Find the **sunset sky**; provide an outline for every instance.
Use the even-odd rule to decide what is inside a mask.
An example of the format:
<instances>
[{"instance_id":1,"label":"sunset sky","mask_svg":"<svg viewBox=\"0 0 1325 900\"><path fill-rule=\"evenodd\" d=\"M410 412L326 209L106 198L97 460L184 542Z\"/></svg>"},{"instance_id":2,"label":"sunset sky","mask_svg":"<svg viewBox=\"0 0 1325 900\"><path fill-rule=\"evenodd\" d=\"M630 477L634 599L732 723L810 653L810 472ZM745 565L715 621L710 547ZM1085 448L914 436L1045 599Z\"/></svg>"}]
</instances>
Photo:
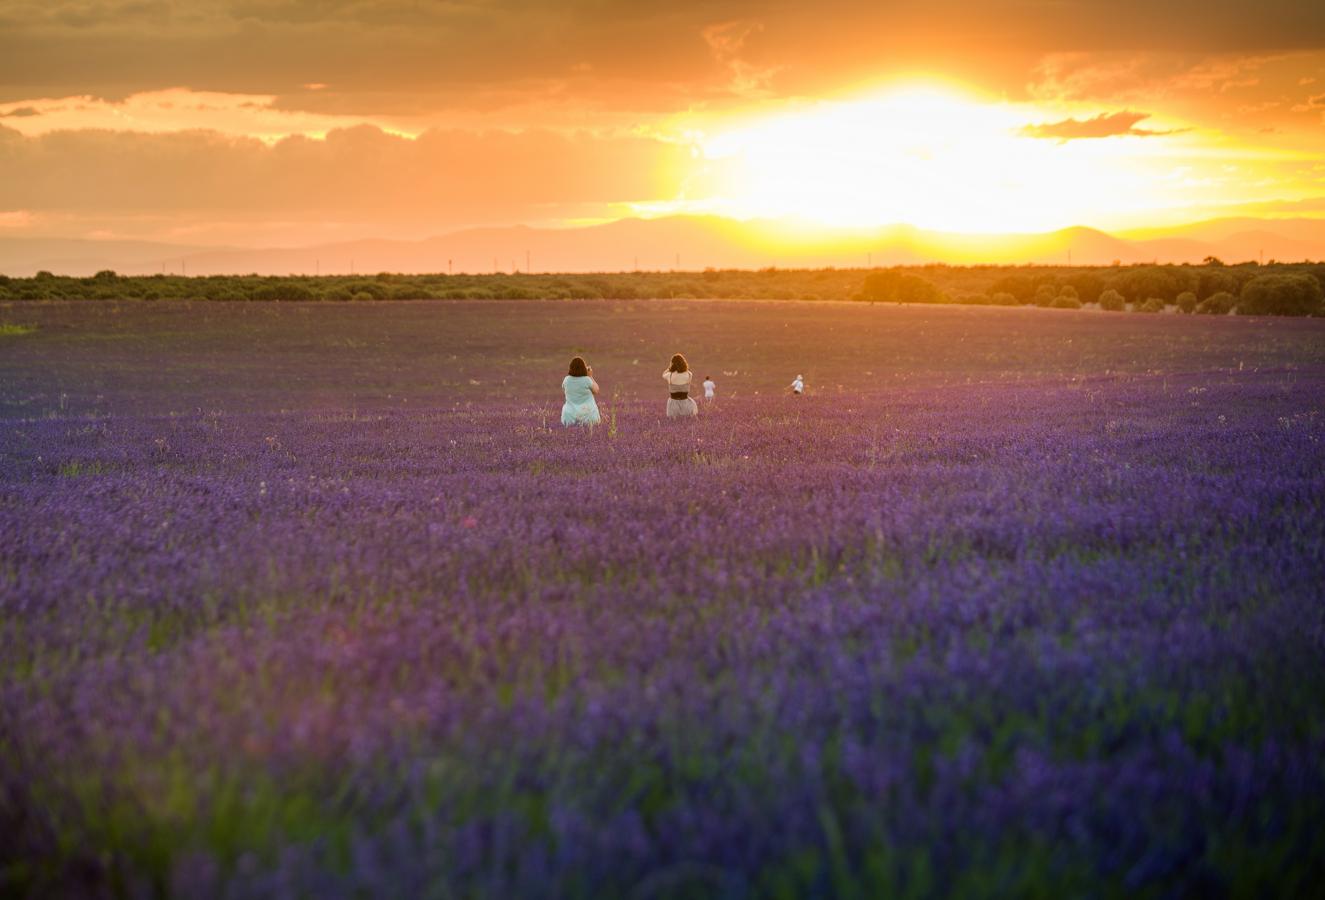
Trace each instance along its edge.
<instances>
[{"instance_id":1,"label":"sunset sky","mask_svg":"<svg viewBox=\"0 0 1325 900\"><path fill-rule=\"evenodd\" d=\"M1113 230L1174 225L1222 216L1325 217L1325 4L1299 0L1171 2L1137 0L717 2L582 0L431 2L348 0L0 0L0 236L147 238L188 244L284 245L363 237L420 238L478 224L560 226L681 213L786 219L803 228L901 223L957 232L1029 232L1084 225Z\"/></svg>"}]
</instances>

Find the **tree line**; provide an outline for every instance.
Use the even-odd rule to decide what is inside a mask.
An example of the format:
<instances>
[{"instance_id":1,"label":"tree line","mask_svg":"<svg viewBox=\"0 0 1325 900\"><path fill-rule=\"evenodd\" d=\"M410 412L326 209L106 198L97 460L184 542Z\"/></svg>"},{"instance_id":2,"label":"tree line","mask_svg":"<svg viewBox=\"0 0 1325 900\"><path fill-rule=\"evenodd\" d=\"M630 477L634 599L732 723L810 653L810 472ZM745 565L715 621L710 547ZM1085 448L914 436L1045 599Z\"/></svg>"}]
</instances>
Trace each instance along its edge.
<instances>
[{"instance_id":1,"label":"tree line","mask_svg":"<svg viewBox=\"0 0 1325 900\"><path fill-rule=\"evenodd\" d=\"M1212 258L1203 265L1146 265L1101 267L932 265L870 269L782 269L576 274L379 274L368 276L123 276L108 270L89 277L70 277L41 272L30 278L0 277L0 300L178 300L286 302L337 302L504 299L777 299L1023 306L1076 309L1092 305L1111 311L1159 312L1171 309L1184 313L1325 316L1325 263L1224 265Z\"/></svg>"}]
</instances>

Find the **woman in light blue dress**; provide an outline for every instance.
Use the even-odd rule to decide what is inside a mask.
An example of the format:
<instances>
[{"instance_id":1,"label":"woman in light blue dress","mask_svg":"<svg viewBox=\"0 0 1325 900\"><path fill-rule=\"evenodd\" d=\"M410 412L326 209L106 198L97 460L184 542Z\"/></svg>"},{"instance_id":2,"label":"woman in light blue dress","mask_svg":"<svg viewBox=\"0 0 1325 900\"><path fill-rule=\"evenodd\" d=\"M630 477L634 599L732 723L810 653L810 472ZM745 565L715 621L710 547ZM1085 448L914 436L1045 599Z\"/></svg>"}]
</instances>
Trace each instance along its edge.
<instances>
[{"instance_id":1,"label":"woman in light blue dress","mask_svg":"<svg viewBox=\"0 0 1325 900\"><path fill-rule=\"evenodd\" d=\"M598 424L601 420L595 397L599 392L599 387L592 377L592 370L581 357L577 356L570 361L568 374L563 380L562 385L565 395L561 419L563 426Z\"/></svg>"}]
</instances>

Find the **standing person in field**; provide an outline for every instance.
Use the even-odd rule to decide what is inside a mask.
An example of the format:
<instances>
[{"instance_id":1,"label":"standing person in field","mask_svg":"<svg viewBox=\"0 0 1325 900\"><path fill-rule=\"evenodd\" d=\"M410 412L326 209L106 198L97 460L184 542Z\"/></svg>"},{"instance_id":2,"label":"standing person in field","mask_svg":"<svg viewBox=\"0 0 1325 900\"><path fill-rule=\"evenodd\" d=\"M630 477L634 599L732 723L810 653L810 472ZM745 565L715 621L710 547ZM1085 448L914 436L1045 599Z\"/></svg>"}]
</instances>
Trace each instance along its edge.
<instances>
[{"instance_id":1,"label":"standing person in field","mask_svg":"<svg viewBox=\"0 0 1325 900\"><path fill-rule=\"evenodd\" d=\"M804 392L804 380L802 375L798 374L790 386L790 389L795 396L801 396Z\"/></svg>"},{"instance_id":2,"label":"standing person in field","mask_svg":"<svg viewBox=\"0 0 1325 900\"><path fill-rule=\"evenodd\" d=\"M695 402L689 395L692 379L692 374L683 355L678 353L673 356L669 368L662 374L669 387L669 397L666 413L669 418L685 418L697 416L698 408Z\"/></svg>"},{"instance_id":3,"label":"standing person in field","mask_svg":"<svg viewBox=\"0 0 1325 900\"><path fill-rule=\"evenodd\" d=\"M706 401L712 401L715 396L716 385L710 376L706 375L702 384L704 391L704 397Z\"/></svg>"},{"instance_id":4,"label":"standing person in field","mask_svg":"<svg viewBox=\"0 0 1325 900\"><path fill-rule=\"evenodd\" d=\"M562 385L565 396L561 419L563 426L598 424L602 420L594 397L599 393L599 387L592 375L592 370L581 357L576 356L570 362L567 376L563 380Z\"/></svg>"}]
</instances>

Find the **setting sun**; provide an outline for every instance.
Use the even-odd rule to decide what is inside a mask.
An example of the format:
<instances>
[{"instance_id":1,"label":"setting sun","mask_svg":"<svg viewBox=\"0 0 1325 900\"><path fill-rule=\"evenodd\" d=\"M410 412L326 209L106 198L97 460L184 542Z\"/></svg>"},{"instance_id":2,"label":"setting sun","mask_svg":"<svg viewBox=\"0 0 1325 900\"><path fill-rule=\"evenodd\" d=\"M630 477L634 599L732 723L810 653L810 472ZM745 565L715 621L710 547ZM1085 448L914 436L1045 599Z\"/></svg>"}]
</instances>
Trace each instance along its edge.
<instances>
[{"instance_id":1,"label":"setting sun","mask_svg":"<svg viewBox=\"0 0 1325 900\"><path fill-rule=\"evenodd\" d=\"M1029 106L981 101L947 88L913 87L848 101L822 102L734 127L719 128L699 141L713 194L696 205L737 218L790 218L823 225L855 227L900 223L947 231L999 233L1054 229L1089 221L1117 224L1182 200L1169 175L1174 165L1165 155L1124 136L1106 141L1059 141L1027 136L1026 129L1055 115Z\"/></svg>"}]
</instances>

